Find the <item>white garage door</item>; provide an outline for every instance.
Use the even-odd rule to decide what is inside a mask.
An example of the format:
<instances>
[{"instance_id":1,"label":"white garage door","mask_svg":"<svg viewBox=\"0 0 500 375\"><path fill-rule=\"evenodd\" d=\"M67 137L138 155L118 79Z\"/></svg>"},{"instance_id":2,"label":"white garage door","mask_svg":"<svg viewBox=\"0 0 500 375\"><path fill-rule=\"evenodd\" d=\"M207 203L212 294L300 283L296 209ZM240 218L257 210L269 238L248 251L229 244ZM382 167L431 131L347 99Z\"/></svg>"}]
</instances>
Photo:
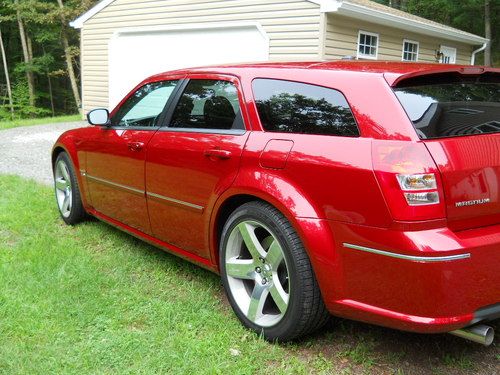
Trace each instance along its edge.
<instances>
[{"instance_id":1,"label":"white garage door","mask_svg":"<svg viewBox=\"0 0 500 375\"><path fill-rule=\"evenodd\" d=\"M207 27L193 26L185 26L177 28L161 29L130 29L117 32L109 42L109 103L111 109L134 87L141 81L150 75L174 69L207 65L244 62L267 61L269 57L269 40L262 28L257 24L232 24L228 25L215 25Z\"/></svg>"}]
</instances>

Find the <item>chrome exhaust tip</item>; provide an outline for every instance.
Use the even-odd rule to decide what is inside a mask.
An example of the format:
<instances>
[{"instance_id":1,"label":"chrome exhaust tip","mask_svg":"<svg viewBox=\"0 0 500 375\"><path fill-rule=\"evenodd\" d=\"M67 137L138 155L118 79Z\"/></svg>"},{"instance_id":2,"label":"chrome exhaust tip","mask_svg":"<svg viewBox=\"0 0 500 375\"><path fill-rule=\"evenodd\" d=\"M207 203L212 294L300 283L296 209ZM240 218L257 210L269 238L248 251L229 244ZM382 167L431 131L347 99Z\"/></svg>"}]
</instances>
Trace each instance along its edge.
<instances>
[{"instance_id":1,"label":"chrome exhaust tip","mask_svg":"<svg viewBox=\"0 0 500 375\"><path fill-rule=\"evenodd\" d=\"M475 325L457 330L449 332L450 334L487 346L491 345L494 339L494 330L492 327L485 325Z\"/></svg>"}]
</instances>

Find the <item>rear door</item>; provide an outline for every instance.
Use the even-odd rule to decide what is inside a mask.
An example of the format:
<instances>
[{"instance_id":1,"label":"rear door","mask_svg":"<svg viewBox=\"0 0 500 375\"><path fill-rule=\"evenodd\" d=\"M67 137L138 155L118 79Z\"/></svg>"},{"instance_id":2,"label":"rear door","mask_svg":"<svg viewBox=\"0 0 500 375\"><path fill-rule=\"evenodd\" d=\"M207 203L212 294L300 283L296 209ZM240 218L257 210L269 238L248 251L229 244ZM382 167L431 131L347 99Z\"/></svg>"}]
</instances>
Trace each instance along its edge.
<instances>
[{"instance_id":1,"label":"rear door","mask_svg":"<svg viewBox=\"0 0 500 375\"><path fill-rule=\"evenodd\" d=\"M210 216L210 208L220 194L232 184L238 171L241 155L248 136L244 123L243 102L238 81L233 77L209 74L191 76L185 83L176 105L167 116L168 126L162 127L155 135L149 144L146 165L146 183L148 206L152 229L155 237L205 258L209 258L208 231Z\"/></svg>"},{"instance_id":2,"label":"rear door","mask_svg":"<svg viewBox=\"0 0 500 375\"><path fill-rule=\"evenodd\" d=\"M112 115L110 126L97 126L93 128L94 134L87 142L87 167L86 174L92 205L96 210L105 215L146 233L151 233L146 203L144 175L145 171L146 147L150 140L159 127L159 118L165 108L167 102L178 84L178 80L147 83L133 92Z\"/></svg>"},{"instance_id":3,"label":"rear door","mask_svg":"<svg viewBox=\"0 0 500 375\"><path fill-rule=\"evenodd\" d=\"M400 82L394 90L400 101L407 112L419 136L425 143L436 163L442 175L446 202L447 216L450 228L460 230L500 223L500 74L491 72L479 75L443 74L435 74L431 76L422 76Z\"/></svg>"}]
</instances>

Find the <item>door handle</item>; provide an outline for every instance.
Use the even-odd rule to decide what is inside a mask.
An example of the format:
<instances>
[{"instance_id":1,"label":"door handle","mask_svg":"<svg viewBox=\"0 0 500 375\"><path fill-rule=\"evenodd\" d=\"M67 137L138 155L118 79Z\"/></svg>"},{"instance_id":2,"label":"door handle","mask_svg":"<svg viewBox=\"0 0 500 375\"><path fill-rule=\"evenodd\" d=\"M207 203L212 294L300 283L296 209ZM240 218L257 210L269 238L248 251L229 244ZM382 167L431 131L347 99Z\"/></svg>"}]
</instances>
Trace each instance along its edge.
<instances>
[{"instance_id":1,"label":"door handle","mask_svg":"<svg viewBox=\"0 0 500 375\"><path fill-rule=\"evenodd\" d=\"M127 145L129 149L129 150L134 151L141 151L143 148L145 144L142 142L129 142Z\"/></svg>"},{"instance_id":2,"label":"door handle","mask_svg":"<svg viewBox=\"0 0 500 375\"><path fill-rule=\"evenodd\" d=\"M231 156L231 152L226 150L216 149L209 149L204 152L204 155L207 157L212 158L225 159L229 159Z\"/></svg>"}]
</instances>

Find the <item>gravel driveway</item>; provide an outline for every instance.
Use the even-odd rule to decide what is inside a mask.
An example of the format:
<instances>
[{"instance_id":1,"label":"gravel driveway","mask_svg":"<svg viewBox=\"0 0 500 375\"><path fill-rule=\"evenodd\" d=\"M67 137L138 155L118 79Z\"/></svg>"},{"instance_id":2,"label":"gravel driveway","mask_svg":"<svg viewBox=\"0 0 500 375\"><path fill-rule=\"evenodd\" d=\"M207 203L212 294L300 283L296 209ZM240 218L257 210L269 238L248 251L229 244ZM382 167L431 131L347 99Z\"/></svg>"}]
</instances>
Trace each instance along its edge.
<instances>
[{"instance_id":1,"label":"gravel driveway","mask_svg":"<svg viewBox=\"0 0 500 375\"><path fill-rule=\"evenodd\" d=\"M32 179L48 185L52 183L51 155L50 155L52 147L59 135L68 130L84 126L86 126L87 122L77 122L50 124L35 126L21 127L4 130L0 130L0 174L13 174Z\"/></svg>"}]
</instances>

